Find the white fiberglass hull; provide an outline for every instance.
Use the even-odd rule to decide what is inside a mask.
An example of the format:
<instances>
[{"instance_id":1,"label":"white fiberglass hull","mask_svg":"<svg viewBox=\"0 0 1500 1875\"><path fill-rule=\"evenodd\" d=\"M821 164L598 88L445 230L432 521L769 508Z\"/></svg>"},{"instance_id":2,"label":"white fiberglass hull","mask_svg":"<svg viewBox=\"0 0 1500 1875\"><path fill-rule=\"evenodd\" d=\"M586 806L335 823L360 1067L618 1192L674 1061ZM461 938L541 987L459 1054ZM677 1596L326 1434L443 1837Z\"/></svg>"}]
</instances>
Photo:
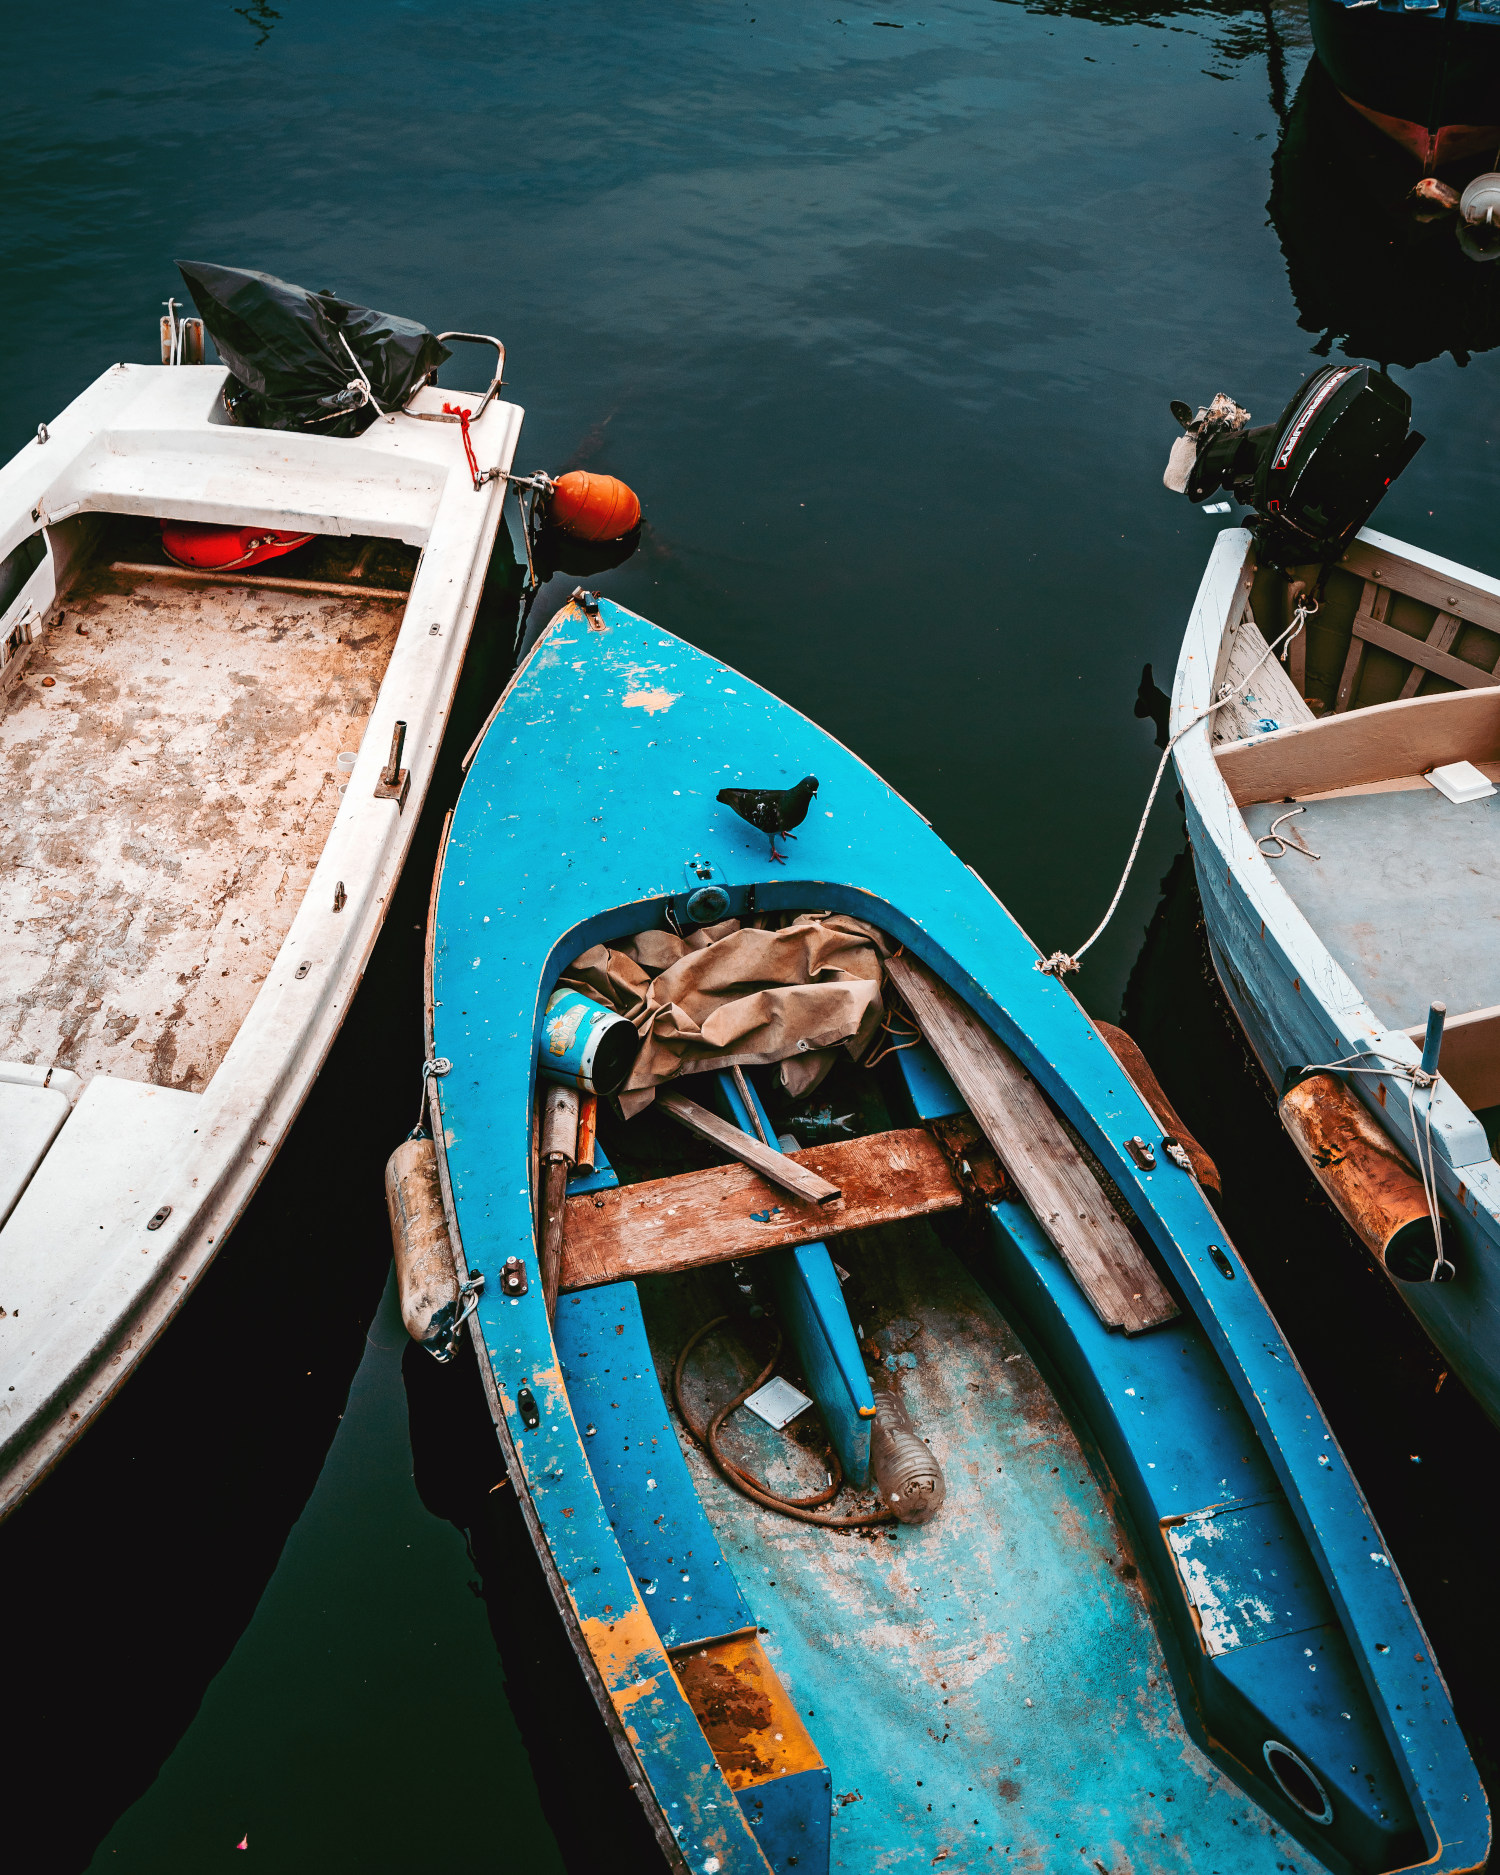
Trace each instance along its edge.
<instances>
[{"instance_id":1,"label":"white fiberglass hull","mask_svg":"<svg viewBox=\"0 0 1500 1875\"><path fill-rule=\"evenodd\" d=\"M1421 999L1382 980L1375 963L1383 948L1376 942L1341 963L1294 895L1307 899L1311 862L1295 854L1269 858L1257 841L1261 821L1297 801L1310 806L1291 826L1319 843L1312 803L1412 796L1429 761L1409 752L1442 716L1500 711L1500 690L1481 687L1423 696L1409 683L1396 700L1317 719L1274 659L1252 679L1253 702L1203 722L1177 744L1175 755L1213 961L1227 996L1276 1092L1288 1069L1366 1056L1375 1072L1350 1077L1349 1084L1408 1157L1416 1158L1416 1143L1404 1076L1378 1072L1382 1064L1417 1064L1421 1050L1410 1031L1424 1011ZM1443 1210L1457 1234L1456 1277L1445 1283L1395 1281L1395 1287L1453 1370L1491 1416L1500 1423L1500 1172L1475 1109L1488 1103L1494 1072L1489 1040L1496 1011L1478 1008L1445 1041L1445 1076L1432 1105L1433 1165ZM1263 638L1246 616L1255 569L1250 535L1230 529L1220 535L1199 592L1179 662L1171 705L1174 734L1203 710L1230 673L1245 671L1281 626L1268 623ZM1470 618L1500 621L1500 584L1366 530L1348 556L1362 575L1403 591L1426 592ZM1393 778L1366 780L1350 750L1358 735L1366 745L1365 770L1379 774L1382 750ZM1344 768L1318 775L1329 749ZM1444 945L1435 926L1433 972L1440 968ZM1374 853L1370 871L1390 865L1392 855ZM1474 917L1494 915L1486 903L1475 906ZM1256 719L1279 725L1258 733ZM1247 800L1274 802L1257 812ZM1461 999L1451 1015L1469 1012Z\"/></svg>"},{"instance_id":2,"label":"white fiberglass hull","mask_svg":"<svg viewBox=\"0 0 1500 1875\"><path fill-rule=\"evenodd\" d=\"M457 425L398 415L351 440L237 429L221 421L219 368L117 365L0 472L0 563L12 566L11 592L0 586L0 763L8 766L3 910L15 914L0 952L0 1116L22 1148L0 1181L0 1516L18 1504L121 1385L213 1260L282 1142L338 1031L369 959L418 822L464 659L501 515L505 480L472 481ZM296 529L350 544L350 577L303 582L271 561L234 580L184 577L119 546L152 537L151 517ZM509 470L522 413L493 401L471 428L481 466ZM379 789L397 723L404 723L405 792ZM407 569L394 586L367 577L372 553ZM426 388L412 409L440 414L444 392Z\"/></svg>"}]
</instances>

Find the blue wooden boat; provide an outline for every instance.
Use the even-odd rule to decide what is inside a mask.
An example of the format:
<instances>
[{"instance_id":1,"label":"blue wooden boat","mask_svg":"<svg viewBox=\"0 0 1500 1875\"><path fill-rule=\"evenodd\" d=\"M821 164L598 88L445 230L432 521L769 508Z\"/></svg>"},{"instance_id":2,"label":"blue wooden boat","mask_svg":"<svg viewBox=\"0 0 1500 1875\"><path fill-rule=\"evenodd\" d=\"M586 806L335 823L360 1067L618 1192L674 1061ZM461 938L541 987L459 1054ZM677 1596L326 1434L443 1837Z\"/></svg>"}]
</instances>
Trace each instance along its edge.
<instances>
[{"instance_id":1,"label":"blue wooden boat","mask_svg":"<svg viewBox=\"0 0 1500 1875\"><path fill-rule=\"evenodd\" d=\"M1415 1611L1316 1400L1199 1187L1104 1038L984 884L857 757L731 668L611 602L582 594L551 622L495 711L446 833L430 928L428 1109L457 1275L480 1290L473 1341L509 1475L580 1666L669 1867L699 1872L948 1868L1111 1871L1479 1869L1490 1847L1487 1803ZM966 1201L947 1213L857 1232L851 1180L840 1213L782 1196L723 1224L750 1173L650 1108L627 1123L600 1112L600 1149L567 1198L562 1290L549 1326L539 1272L536 1054L549 992L580 951L648 930L692 930L706 880L732 919L826 910L868 921L897 945L910 1009L926 997L1034 1084L1028 1099L1132 1224L1137 1284L1166 1298L1134 1334L1107 1327L1056 1246L1069 1227L983 1175L984 1140L937 1052L914 1044L869 1071L850 1062L790 1109L765 1071L684 1081L727 1136L778 1138L814 1171L885 1153L893 1187L947 1129ZM787 1344L779 1368L816 1399L823 1427L797 1438L736 1414L735 1461L782 1492L823 1484L826 1443L849 1480L839 1505L860 1512L877 1391L895 1385L947 1478L947 1500L929 1523L841 1530L789 1519L732 1488L671 1414L675 1367L687 1411L701 1419L744 1389L776 1343L766 1320L735 1309L747 1289L773 1305ZM715 800L721 785L786 786L808 773L822 785L786 867L771 866L765 839ZM634 1246L626 1275L597 1250L597 1217ZM780 1249L758 1257L752 1219L786 1232ZM644 1219L677 1245L677 1264L657 1254Z\"/></svg>"},{"instance_id":2,"label":"blue wooden boat","mask_svg":"<svg viewBox=\"0 0 1500 1875\"><path fill-rule=\"evenodd\" d=\"M1490 0L1353 0L1310 0L1310 21L1318 57L1346 100L1430 170L1467 159L1493 157L1500 140L1500 9Z\"/></svg>"}]
</instances>

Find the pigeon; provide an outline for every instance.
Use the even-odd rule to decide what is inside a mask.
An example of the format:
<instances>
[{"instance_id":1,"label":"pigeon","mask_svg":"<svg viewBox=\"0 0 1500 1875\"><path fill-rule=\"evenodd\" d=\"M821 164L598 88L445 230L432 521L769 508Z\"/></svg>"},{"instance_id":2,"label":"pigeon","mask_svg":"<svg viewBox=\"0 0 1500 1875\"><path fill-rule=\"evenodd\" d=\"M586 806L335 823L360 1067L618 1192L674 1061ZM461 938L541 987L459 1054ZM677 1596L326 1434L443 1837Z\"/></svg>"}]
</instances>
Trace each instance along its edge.
<instances>
[{"instance_id":1,"label":"pigeon","mask_svg":"<svg viewBox=\"0 0 1500 1875\"><path fill-rule=\"evenodd\" d=\"M771 843L771 858L777 863L785 863L785 856L776 849L776 837L789 838L796 837L789 831L802 823L819 786L816 776L806 776L792 788L783 790L726 788L718 791L717 800L728 806L745 821L768 835Z\"/></svg>"}]
</instances>

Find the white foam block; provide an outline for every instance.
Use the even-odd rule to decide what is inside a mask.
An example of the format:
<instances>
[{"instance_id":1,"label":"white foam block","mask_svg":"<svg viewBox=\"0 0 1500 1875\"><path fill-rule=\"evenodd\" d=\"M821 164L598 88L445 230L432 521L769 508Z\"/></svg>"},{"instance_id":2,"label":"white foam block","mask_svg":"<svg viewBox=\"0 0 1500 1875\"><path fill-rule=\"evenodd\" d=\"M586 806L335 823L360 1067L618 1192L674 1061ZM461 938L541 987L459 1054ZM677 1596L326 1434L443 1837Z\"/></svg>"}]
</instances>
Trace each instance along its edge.
<instances>
[{"instance_id":1,"label":"white foam block","mask_svg":"<svg viewBox=\"0 0 1500 1875\"><path fill-rule=\"evenodd\" d=\"M774 1429L779 1430L813 1404L812 1400L781 1376L776 1376L746 1399L745 1405Z\"/></svg>"},{"instance_id":2,"label":"white foam block","mask_svg":"<svg viewBox=\"0 0 1500 1875\"><path fill-rule=\"evenodd\" d=\"M1433 768L1425 778L1449 800L1456 804L1464 804L1495 794L1498 790L1479 769L1465 760Z\"/></svg>"}]
</instances>

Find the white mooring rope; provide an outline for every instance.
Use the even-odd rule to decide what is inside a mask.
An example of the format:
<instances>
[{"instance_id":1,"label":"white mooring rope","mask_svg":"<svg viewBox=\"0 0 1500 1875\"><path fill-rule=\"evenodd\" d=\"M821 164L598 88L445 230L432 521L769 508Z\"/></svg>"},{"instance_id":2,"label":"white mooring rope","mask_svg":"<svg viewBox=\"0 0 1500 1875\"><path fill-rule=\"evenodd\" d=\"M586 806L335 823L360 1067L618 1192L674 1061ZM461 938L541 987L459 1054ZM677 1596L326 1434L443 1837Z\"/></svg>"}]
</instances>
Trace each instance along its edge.
<instances>
[{"instance_id":1,"label":"white mooring rope","mask_svg":"<svg viewBox=\"0 0 1500 1875\"><path fill-rule=\"evenodd\" d=\"M1103 918L1090 936L1074 953L1056 952L1046 959L1038 959L1034 968L1059 978L1080 969L1082 958L1107 928L1121 900L1140 849L1149 818L1173 749L1178 741L1207 718L1236 699L1263 665L1302 630L1308 618L1318 610L1318 602L1304 598L1298 601L1291 623L1269 646L1238 685L1221 687L1221 694L1172 736L1165 746L1122 876Z\"/></svg>"}]
</instances>

